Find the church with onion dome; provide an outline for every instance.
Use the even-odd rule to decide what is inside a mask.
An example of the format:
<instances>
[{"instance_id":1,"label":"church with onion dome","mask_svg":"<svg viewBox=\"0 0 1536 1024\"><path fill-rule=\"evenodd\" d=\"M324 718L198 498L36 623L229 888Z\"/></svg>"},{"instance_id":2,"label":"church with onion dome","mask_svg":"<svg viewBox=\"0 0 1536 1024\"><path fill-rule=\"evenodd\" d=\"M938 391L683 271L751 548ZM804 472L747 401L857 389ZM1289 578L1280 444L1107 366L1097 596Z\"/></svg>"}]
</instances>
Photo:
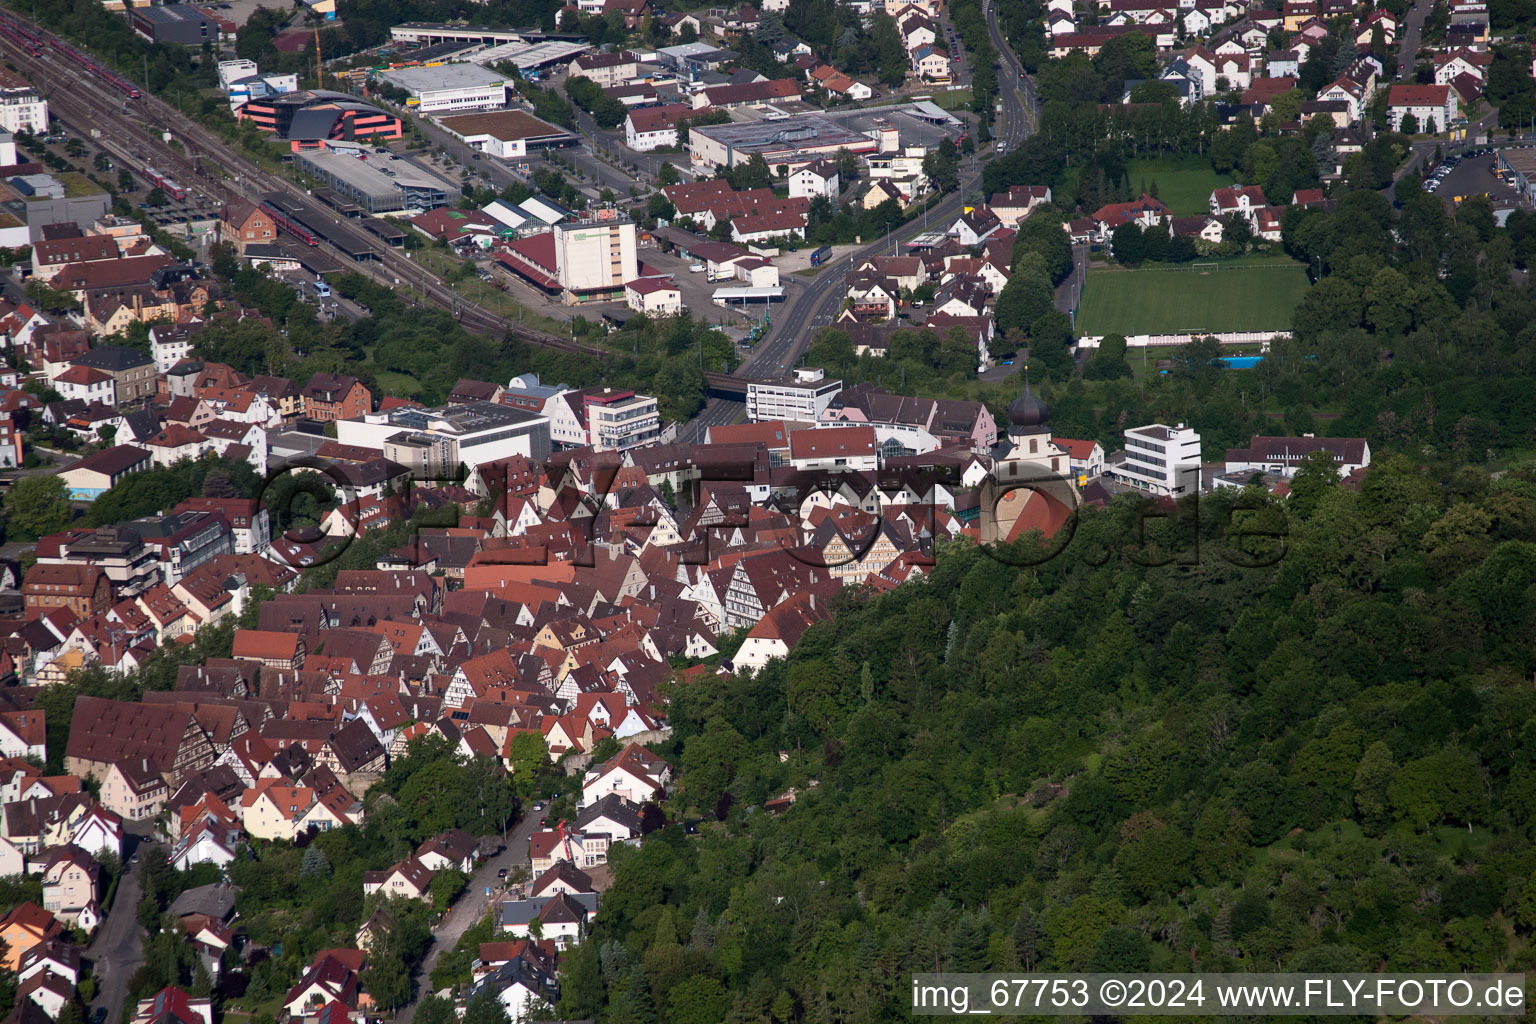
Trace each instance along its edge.
<instances>
[{"instance_id":1,"label":"church with onion dome","mask_svg":"<svg viewBox=\"0 0 1536 1024\"><path fill-rule=\"evenodd\" d=\"M1029 386L1027 372L1024 389L1008 408L1007 440L1000 440L995 452L995 463L991 478L982 485L980 497L982 543L1008 543L1035 529L1045 538L1055 536L1081 502L1072 479L1068 454L1053 443L1049 422L1049 407Z\"/></svg>"}]
</instances>

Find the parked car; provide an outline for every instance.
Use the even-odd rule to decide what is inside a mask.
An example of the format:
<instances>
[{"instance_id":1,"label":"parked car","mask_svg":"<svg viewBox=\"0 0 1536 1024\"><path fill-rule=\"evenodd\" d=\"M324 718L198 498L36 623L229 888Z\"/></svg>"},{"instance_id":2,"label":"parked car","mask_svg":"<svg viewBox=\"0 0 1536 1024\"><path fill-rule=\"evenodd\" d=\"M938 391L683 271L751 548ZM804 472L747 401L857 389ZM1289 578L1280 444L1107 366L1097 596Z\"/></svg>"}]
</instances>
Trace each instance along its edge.
<instances>
[{"instance_id":1,"label":"parked car","mask_svg":"<svg viewBox=\"0 0 1536 1024\"><path fill-rule=\"evenodd\" d=\"M504 868L498 870L497 875L498 879L503 880L507 878L508 874L508 870Z\"/></svg>"}]
</instances>

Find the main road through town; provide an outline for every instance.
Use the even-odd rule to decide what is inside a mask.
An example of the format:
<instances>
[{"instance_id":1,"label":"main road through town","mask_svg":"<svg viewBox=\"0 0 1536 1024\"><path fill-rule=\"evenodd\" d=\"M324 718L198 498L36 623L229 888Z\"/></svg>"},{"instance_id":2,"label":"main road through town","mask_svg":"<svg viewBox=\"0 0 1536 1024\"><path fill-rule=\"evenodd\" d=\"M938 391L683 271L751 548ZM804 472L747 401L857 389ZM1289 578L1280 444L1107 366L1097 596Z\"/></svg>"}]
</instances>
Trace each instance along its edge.
<instances>
[{"instance_id":1,"label":"main road through town","mask_svg":"<svg viewBox=\"0 0 1536 1024\"><path fill-rule=\"evenodd\" d=\"M788 279L786 302L772 313L772 329L744 359L736 373L749 377L771 377L791 372L809 345L814 329L831 323L845 298L844 275L865 259L899 252L901 244L927 231L946 229L963 210L965 203L978 201L981 176L978 160L974 156L964 161L958 189L944 197L923 216L855 252L849 260L828 264L814 277ZM1034 132L1037 122L1035 86L997 28L995 0L984 0L991 41L999 55L998 84L1003 111L996 133L997 152L1011 151ZM708 427L727 424L739 418L743 410L741 403L713 397L681 433L682 442L702 442Z\"/></svg>"}]
</instances>

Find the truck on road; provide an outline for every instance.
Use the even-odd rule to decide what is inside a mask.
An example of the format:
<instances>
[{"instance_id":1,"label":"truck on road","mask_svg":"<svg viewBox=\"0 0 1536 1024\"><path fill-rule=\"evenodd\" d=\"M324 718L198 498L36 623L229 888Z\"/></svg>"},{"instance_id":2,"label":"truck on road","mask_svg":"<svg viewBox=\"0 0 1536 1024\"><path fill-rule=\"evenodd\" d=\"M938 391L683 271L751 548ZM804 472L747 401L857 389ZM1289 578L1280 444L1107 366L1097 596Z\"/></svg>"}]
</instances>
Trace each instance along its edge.
<instances>
[{"instance_id":1,"label":"truck on road","mask_svg":"<svg viewBox=\"0 0 1536 1024\"><path fill-rule=\"evenodd\" d=\"M823 261L831 254L831 246L824 246L812 252L810 259L810 266L815 267L820 266Z\"/></svg>"}]
</instances>

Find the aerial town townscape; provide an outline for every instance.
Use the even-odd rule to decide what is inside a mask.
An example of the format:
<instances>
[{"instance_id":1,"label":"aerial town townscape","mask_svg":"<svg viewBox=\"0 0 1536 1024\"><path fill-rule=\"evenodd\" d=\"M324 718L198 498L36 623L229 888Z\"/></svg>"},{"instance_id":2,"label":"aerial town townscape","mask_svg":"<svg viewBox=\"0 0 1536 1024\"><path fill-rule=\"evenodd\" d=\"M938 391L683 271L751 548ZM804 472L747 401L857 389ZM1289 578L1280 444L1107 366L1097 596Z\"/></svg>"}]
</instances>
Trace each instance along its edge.
<instances>
[{"instance_id":1,"label":"aerial town townscape","mask_svg":"<svg viewBox=\"0 0 1536 1024\"><path fill-rule=\"evenodd\" d=\"M765 0L709 9L659 0L0 1L0 1020L5 1024L663 1024L884 1022L910 1019L909 975L926 971L1523 971L1536 964L1536 351L1536 2L1500 0Z\"/></svg>"}]
</instances>

